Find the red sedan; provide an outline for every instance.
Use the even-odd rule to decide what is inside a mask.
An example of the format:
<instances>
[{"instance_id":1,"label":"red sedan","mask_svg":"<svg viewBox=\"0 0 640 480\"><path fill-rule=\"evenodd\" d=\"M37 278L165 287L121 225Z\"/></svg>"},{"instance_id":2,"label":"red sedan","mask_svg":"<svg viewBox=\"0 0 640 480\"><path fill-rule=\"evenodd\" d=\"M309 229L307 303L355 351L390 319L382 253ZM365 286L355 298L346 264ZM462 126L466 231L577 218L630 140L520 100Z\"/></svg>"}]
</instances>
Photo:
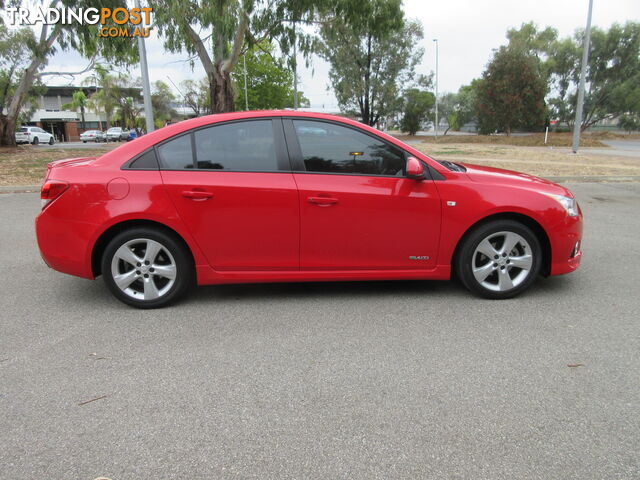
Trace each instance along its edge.
<instances>
[{"instance_id":1,"label":"red sedan","mask_svg":"<svg viewBox=\"0 0 640 480\"><path fill-rule=\"evenodd\" d=\"M288 111L263 111L212 115L170 125L96 158L80 158L51 162L41 193L42 211L36 221L37 240L44 260L52 269L90 279L102 275L113 294L124 303L141 308L161 307L179 298L194 284L399 279L448 279L455 275L473 293L493 299L511 298L529 287L538 277L573 272L581 261L582 214L572 193L562 186L531 176L492 168L437 161L390 136L351 120L335 116Z\"/></svg>"}]
</instances>

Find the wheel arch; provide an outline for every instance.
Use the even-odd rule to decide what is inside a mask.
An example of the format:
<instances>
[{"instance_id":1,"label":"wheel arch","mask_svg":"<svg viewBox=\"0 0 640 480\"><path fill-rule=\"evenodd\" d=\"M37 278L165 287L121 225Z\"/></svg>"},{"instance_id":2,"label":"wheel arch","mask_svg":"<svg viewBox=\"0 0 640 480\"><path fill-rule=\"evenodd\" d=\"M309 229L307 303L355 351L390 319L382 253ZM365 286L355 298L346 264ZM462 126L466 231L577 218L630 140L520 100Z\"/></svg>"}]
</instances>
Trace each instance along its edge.
<instances>
[{"instance_id":1,"label":"wheel arch","mask_svg":"<svg viewBox=\"0 0 640 480\"><path fill-rule=\"evenodd\" d=\"M510 220L519 222L531 229L536 236L541 246L543 257L542 268L540 273L544 276L548 276L550 273L552 254L551 245L549 238L545 230L540 223L530 216L521 213L511 212L502 212L489 215L477 221L469 227L459 239L451 259L452 275L456 272L455 265L460 249L465 240L477 227L496 220Z\"/></svg>"},{"instance_id":2,"label":"wheel arch","mask_svg":"<svg viewBox=\"0 0 640 480\"><path fill-rule=\"evenodd\" d=\"M119 222L111 226L100 235L94 244L91 256L91 267L94 278L101 274L101 260L105 249L109 242L118 234L128 229L138 227L143 227L154 228L165 232L174 237L177 241L181 243L188 253L195 269L195 262L194 255L189 245L177 231L166 225L156 221L144 219L131 219Z\"/></svg>"}]
</instances>

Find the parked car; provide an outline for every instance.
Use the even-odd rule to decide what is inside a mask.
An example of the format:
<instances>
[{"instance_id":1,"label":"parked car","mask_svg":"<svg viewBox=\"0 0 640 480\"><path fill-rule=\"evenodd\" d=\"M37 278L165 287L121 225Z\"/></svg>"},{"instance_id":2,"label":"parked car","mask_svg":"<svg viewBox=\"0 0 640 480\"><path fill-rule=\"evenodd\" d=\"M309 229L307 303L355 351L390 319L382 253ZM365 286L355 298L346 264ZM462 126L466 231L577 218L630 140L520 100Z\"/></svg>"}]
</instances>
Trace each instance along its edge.
<instances>
[{"instance_id":1,"label":"parked car","mask_svg":"<svg viewBox=\"0 0 640 480\"><path fill-rule=\"evenodd\" d=\"M124 130L120 127L112 127L107 130L106 134L107 142L112 141L120 141L126 139L126 138L127 137L123 138Z\"/></svg>"},{"instance_id":2,"label":"parked car","mask_svg":"<svg viewBox=\"0 0 640 480\"><path fill-rule=\"evenodd\" d=\"M84 143L90 142L89 141L97 143L106 141L106 134L99 130L90 130L83 132L80 136L81 141Z\"/></svg>"},{"instance_id":3,"label":"parked car","mask_svg":"<svg viewBox=\"0 0 640 480\"><path fill-rule=\"evenodd\" d=\"M47 143L53 146L54 142L54 137L53 135L38 127L28 126L23 126L18 129L15 134L15 139L17 144L30 143L34 145L41 143Z\"/></svg>"},{"instance_id":4,"label":"parked car","mask_svg":"<svg viewBox=\"0 0 640 480\"><path fill-rule=\"evenodd\" d=\"M573 194L565 187L532 176L494 168L437 160L390 136L355 121L331 115L286 111L228 113L191 119L158 130L96 158L60 160L50 164L41 192L42 210L35 223L42 259L55 270L90 279L103 275L107 287L120 301L139 308L160 307L178 299L195 283L200 285L225 283L405 279L445 280L453 275L475 294L492 299L510 298L529 288L539 276L558 275L574 271L580 265L583 216Z\"/></svg>"},{"instance_id":5,"label":"parked car","mask_svg":"<svg viewBox=\"0 0 640 480\"><path fill-rule=\"evenodd\" d=\"M138 138L138 132L135 130L137 129L131 129L128 133L127 141L131 141L137 138Z\"/></svg>"}]
</instances>

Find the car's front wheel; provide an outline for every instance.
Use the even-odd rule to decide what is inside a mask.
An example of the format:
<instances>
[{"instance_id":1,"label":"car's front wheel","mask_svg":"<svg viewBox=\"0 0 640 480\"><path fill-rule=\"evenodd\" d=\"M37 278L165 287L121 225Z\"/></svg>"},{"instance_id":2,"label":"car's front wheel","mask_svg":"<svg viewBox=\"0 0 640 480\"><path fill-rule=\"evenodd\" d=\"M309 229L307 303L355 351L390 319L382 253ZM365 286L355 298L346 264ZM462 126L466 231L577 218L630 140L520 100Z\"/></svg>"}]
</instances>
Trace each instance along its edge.
<instances>
[{"instance_id":1,"label":"car's front wheel","mask_svg":"<svg viewBox=\"0 0 640 480\"><path fill-rule=\"evenodd\" d=\"M48 141L49 145L54 145L54 138L52 137L50 137L49 142Z\"/></svg>"},{"instance_id":2,"label":"car's front wheel","mask_svg":"<svg viewBox=\"0 0 640 480\"><path fill-rule=\"evenodd\" d=\"M140 227L121 232L109 242L103 254L101 267L106 285L117 299L129 305L139 308L156 308L165 306L175 301L185 294L193 282L194 276L193 262L188 252L180 240L162 230Z\"/></svg>"},{"instance_id":3,"label":"car's front wheel","mask_svg":"<svg viewBox=\"0 0 640 480\"><path fill-rule=\"evenodd\" d=\"M497 220L480 226L471 232L463 241L455 260L456 275L469 290L485 298L504 299L513 297L525 290L534 282L540 272L542 264L542 252L539 240L531 229L521 223L510 220Z\"/></svg>"}]
</instances>

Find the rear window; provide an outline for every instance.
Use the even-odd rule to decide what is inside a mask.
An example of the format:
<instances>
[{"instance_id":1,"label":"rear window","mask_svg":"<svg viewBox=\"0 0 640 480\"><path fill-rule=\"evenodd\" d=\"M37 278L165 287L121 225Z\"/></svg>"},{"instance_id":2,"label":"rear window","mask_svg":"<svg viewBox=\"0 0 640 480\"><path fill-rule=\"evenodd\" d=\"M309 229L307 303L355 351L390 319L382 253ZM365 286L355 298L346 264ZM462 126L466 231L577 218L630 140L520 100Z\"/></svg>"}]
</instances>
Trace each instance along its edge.
<instances>
[{"instance_id":1,"label":"rear window","mask_svg":"<svg viewBox=\"0 0 640 480\"><path fill-rule=\"evenodd\" d=\"M28 130L28 128L26 127L21 127L19 130L19 132L27 132Z\"/></svg>"}]
</instances>

